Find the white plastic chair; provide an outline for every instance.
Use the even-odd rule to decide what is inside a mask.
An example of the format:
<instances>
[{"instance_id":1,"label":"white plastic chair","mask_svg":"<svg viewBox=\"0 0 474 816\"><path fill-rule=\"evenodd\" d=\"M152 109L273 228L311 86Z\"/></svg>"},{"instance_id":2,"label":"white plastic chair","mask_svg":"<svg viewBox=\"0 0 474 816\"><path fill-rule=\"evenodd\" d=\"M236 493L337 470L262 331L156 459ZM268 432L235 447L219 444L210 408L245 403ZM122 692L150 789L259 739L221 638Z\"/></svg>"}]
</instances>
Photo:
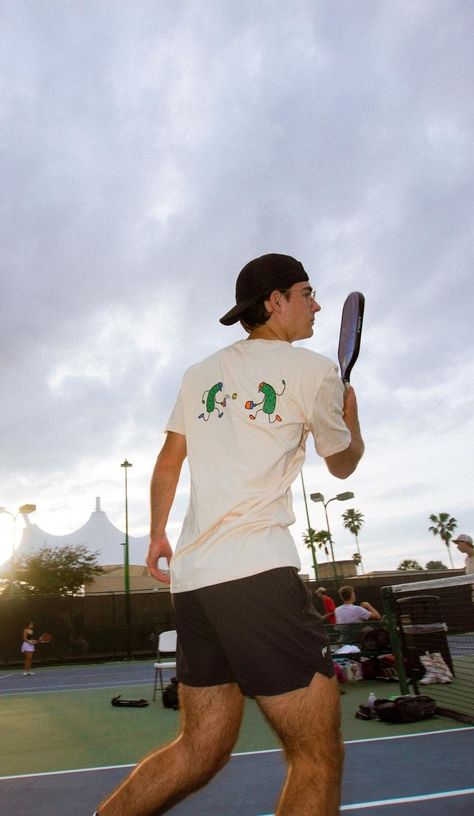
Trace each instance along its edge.
<instances>
[{"instance_id":1,"label":"white plastic chair","mask_svg":"<svg viewBox=\"0 0 474 816\"><path fill-rule=\"evenodd\" d=\"M162 693L164 688L162 669L176 669L176 663L177 633L175 629L160 633L158 640L157 660L154 664L154 677L153 700L155 702L157 688L159 687ZM167 657L162 657L163 653ZM172 653L173 657L170 656Z\"/></svg>"}]
</instances>

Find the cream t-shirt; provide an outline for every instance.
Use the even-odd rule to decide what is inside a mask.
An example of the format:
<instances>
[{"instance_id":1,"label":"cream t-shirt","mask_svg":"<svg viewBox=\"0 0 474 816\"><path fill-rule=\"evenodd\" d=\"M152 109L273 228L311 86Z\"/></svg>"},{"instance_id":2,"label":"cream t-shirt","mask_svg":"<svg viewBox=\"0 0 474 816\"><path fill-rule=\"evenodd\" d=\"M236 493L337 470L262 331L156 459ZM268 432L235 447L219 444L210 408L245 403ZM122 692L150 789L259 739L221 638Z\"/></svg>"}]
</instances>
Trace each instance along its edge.
<instances>
[{"instance_id":1,"label":"cream t-shirt","mask_svg":"<svg viewBox=\"0 0 474 816\"><path fill-rule=\"evenodd\" d=\"M467 575L470 574L474 575L474 554L470 555L466 555L465 562L465 572Z\"/></svg>"},{"instance_id":2,"label":"cream t-shirt","mask_svg":"<svg viewBox=\"0 0 474 816\"><path fill-rule=\"evenodd\" d=\"M326 457L346 449L352 440L343 419L343 387L336 365L325 357L283 341L245 339L221 350L192 367L185 373L179 395L165 430L185 435L191 480L189 505L171 565L172 592L182 592L245 577L282 566L300 567L299 555L288 528L295 520L292 508L291 485L299 473L304 460L306 438L311 432L318 455Z\"/></svg>"}]
</instances>

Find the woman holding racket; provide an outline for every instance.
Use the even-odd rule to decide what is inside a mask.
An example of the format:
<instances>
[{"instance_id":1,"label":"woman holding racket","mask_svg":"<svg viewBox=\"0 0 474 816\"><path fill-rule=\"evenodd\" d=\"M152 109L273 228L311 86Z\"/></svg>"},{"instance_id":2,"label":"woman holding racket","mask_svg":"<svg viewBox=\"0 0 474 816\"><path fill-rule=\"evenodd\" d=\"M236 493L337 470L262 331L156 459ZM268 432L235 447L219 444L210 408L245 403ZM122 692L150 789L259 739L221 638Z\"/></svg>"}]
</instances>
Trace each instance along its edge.
<instances>
[{"instance_id":1,"label":"woman holding racket","mask_svg":"<svg viewBox=\"0 0 474 816\"><path fill-rule=\"evenodd\" d=\"M34 625L32 620L25 625L23 632L23 641L21 651L24 657L24 667L23 676L35 674L31 671L33 655L35 651L35 645L37 642L34 638Z\"/></svg>"}]
</instances>

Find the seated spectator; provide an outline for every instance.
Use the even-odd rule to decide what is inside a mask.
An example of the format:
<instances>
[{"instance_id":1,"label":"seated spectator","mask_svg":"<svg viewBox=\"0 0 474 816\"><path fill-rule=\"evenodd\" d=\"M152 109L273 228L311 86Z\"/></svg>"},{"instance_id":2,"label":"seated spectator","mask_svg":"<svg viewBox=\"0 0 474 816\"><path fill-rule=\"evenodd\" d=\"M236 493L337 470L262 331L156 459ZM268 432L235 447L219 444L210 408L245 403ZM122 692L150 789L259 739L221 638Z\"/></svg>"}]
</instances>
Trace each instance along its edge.
<instances>
[{"instance_id":1,"label":"seated spectator","mask_svg":"<svg viewBox=\"0 0 474 816\"><path fill-rule=\"evenodd\" d=\"M349 586L344 586L339 589L339 595L343 601L342 605L337 607L335 611L336 624L346 624L361 623L370 620L381 620L381 615L369 602L365 601L358 605L355 604L356 597L353 588Z\"/></svg>"},{"instance_id":2,"label":"seated spectator","mask_svg":"<svg viewBox=\"0 0 474 816\"><path fill-rule=\"evenodd\" d=\"M327 595L327 591L325 587L319 587L314 593L314 603L317 609L320 613L324 621L328 624L335 624L336 622L335 613L336 605L332 599Z\"/></svg>"}]
</instances>

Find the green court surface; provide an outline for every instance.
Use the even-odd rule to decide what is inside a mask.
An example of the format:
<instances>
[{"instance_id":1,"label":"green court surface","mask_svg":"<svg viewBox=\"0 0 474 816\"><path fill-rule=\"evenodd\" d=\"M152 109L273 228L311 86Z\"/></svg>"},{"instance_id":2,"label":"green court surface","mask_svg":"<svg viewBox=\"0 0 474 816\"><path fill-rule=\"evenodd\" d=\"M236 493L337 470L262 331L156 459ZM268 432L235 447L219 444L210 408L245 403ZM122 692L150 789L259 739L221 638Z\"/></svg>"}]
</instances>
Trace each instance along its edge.
<instances>
[{"instance_id":1,"label":"green court surface","mask_svg":"<svg viewBox=\"0 0 474 816\"><path fill-rule=\"evenodd\" d=\"M2 673L0 677L0 715L4 737L0 742L0 776L4 776L122 765L136 762L148 751L165 743L176 736L180 712L163 708L159 694L155 703L151 701L153 666L151 661L135 661L133 667L122 664L38 669L33 678L19 678L20 672ZM365 703L371 690L380 698L399 693L397 683L371 682L346 683L342 688L343 735L346 742L460 728L465 726L452 720L439 717L408 725L390 725L377 721L364 721L354 718L359 703ZM255 702L247 700L240 736L233 752L264 751L279 747L276 739L264 720ZM119 693L125 698L147 698L151 705L143 708L119 708L111 706L111 698ZM133 668L133 683L127 684Z\"/></svg>"}]
</instances>

